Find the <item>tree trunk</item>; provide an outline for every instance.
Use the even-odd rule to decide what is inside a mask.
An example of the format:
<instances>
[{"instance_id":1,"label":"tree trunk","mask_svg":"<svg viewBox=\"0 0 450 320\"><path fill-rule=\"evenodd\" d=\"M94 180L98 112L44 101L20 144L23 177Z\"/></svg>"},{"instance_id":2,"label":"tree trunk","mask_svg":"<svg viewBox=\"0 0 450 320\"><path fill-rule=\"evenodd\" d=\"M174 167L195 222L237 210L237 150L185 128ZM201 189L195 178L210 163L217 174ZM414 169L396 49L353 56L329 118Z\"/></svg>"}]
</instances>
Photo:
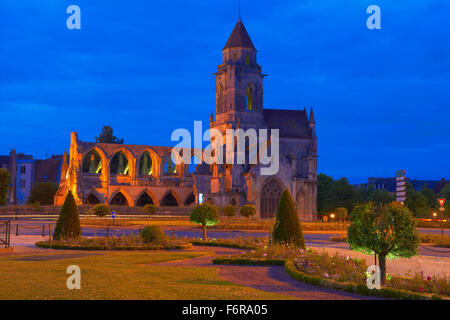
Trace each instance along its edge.
<instances>
[{"instance_id":1,"label":"tree trunk","mask_svg":"<svg viewBox=\"0 0 450 320\"><path fill-rule=\"evenodd\" d=\"M207 242L205 241L207 241L207 237L206 226L204 223L203 228L203 241Z\"/></svg>"},{"instance_id":2,"label":"tree trunk","mask_svg":"<svg viewBox=\"0 0 450 320\"><path fill-rule=\"evenodd\" d=\"M379 257L380 276L380 280L381 286L384 286L386 278L386 256L380 254Z\"/></svg>"}]
</instances>

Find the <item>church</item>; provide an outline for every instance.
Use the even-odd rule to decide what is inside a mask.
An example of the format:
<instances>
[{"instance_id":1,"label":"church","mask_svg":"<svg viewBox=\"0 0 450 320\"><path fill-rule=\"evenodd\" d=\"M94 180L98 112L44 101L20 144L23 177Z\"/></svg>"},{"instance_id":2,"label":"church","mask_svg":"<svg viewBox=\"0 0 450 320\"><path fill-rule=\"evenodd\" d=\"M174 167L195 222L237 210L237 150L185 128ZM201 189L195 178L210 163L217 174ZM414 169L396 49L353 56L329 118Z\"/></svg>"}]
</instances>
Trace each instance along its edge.
<instances>
[{"instance_id":1,"label":"church","mask_svg":"<svg viewBox=\"0 0 450 320\"><path fill-rule=\"evenodd\" d=\"M315 120L312 108L308 116L306 109L297 110L268 109L263 107L263 80L265 75L257 61L257 52L240 17L222 51L222 63L218 65L216 74L216 95L215 114L211 113L210 128L219 130L224 136L227 129L258 129L279 130L279 169L276 174L269 176L261 175L261 164L211 164L201 163L192 170L188 164L174 164L171 159L172 147L144 145L111 144L79 141L77 133L71 132L70 154L65 153L62 167L59 187L55 197L54 205L62 205L68 191L71 190L78 204L90 204L105 203L130 207L141 206L150 203L158 207L170 208L188 208L198 203L201 198L220 207L230 204L240 207L245 204L254 204L259 218L266 219L274 217L283 190L288 189L295 203L299 217L303 221L313 221L317 212L317 138L315 130Z\"/></svg>"}]
</instances>

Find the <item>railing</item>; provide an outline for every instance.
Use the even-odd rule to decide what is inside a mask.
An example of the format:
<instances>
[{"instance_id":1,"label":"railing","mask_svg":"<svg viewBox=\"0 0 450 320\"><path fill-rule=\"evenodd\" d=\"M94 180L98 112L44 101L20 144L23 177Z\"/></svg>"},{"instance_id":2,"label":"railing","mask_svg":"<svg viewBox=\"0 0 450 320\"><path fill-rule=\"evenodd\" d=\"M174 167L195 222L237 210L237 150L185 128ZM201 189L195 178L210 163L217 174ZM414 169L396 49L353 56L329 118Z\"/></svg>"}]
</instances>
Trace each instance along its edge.
<instances>
[{"instance_id":1,"label":"railing","mask_svg":"<svg viewBox=\"0 0 450 320\"><path fill-rule=\"evenodd\" d=\"M3 247L8 248L10 245L10 230L11 226L10 225L10 221L0 221L0 246L5 246Z\"/></svg>"}]
</instances>

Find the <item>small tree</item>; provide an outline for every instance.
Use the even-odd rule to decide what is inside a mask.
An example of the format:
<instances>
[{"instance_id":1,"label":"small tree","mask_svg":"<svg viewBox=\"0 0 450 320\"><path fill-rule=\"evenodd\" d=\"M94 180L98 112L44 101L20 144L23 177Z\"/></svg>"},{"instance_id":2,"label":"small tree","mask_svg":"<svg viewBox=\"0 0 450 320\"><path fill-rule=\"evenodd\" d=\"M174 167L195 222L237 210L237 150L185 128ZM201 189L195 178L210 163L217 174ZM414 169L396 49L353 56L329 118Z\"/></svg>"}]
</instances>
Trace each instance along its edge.
<instances>
[{"instance_id":1,"label":"small tree","mask_svg":"<svg viewBox=\"0 0 450 320\"><path fill-rule=\"evenodd\" d=\"M296 210L295 205L289 192L286 188L281 197L277 212L273 231L272 232L272 236L275 243L281 243L292 244L296 246L305 249L305 243L303 234L299 219Z\"/></svg>"},{"instance_id":2,"label":"small tree","mask_svg":"<svg viewBox=\"0 0 450 320\"><path fill-rule=\"evenodd\" d=\"M352 249L367 254L378 254L381 274L381 283L384 284L386 276L386 258L391 259L401 257L410 257L418 255L419 239L415 221L411 213L406 206L394 202L388 205L378 206L371 202L365 204L356 206L350 216L351 224L348 229L348 241Z\"/></svg>"},{"instance_id":3,"label":"small tree","mask_svg":"<svg viewBox=\"0 0 450 320\"><path fill-rule=\"evenodd\" d=\"M7 169L1 168L0 169L0 205L3 205L7 203L7 197L9 190L11 181L11 177L9 172Z\"/></svg>"},{"instance_id":4,"label":"small tree","mask_svg":"<svg viewBox=\"0 0 450 320\"><path fill-rule=\"evenodd\" d=\"M256 210L254 206L249 204L246 204L240 208L240 215L248 219L249 220L256 214Z\"/></svg>"},{"instance_id":5,"label":"small tree","mask_svg":"<svg viewBox=\"0 0 450 320\"><path fill-rule=\"evenodd\" d=\"M61 210L54 232L53 236L55 240L77 238L81 236L81 230L79 217L76 202L70 190L67 195L64 203Z\"/></svg>"},{"instance_id":6,"label":"small tree","mask_svg":"<svg viewBox=\"0 0 450 320\"><path fill-rule=\"evenodd\" d=\"M99 217L105 217L105 216L110 214L111 211L108 205L104 204L96 204L90 211L90 213L95 215Z\"/></svg>"},{"instance_id":7,"label":"small tree","mask_svg":"<svg viewBox=\"0 0 450 320\"><path fill-rule=\"evenodd\" d=\"M38 202L42 205L53 205L54 201L54 196L57 190L57 186L55 183L51 182L43 182L39 183L35 183L32 187L29 197L27 201L28 204L32 204Z\"/></svg>"},{"instance_id":8,"label":"small tree","mask_svg":"<svg viewBox=\"0 0 450 320\"><path fill-rule=\"evenodd\" d=\"M235 216L236 212L236 207L232 205L228 205L224 207L222 211L224 216L228 217L230 218Z\"/></svg>"},{"instance_id":9,"label":"small tree","mask_svg":"<svg viewBox=\"0 0 450 320\"><path fill-rule=\"evenodd\" d=\"M144 213L148 215L150 215L156 212L156 208L155 205L151 204L145 204L143 208Z\"/></svg>"},{"instance_id":10,"label":"small tree","mask_svg":"<svg viewBox=\"0 0 450 320\"><path fill-rule=\"evenodd\" d=\"M337 220L344 221L348 216L348 212L346 208L342 207L339 207L335 209L334 212Z\"/></svg>"},{"instance_id":11,"label":"small tree","mask_svg":"<svg viewBox=\"0 0 450 320\"><path fill-rule=\"evenodd\" d=\"M207 242L207 236L206 227L214 225L218 223L220 219L218 212L217 207L206 203L196 206L192 211L190 217L190 221L202 225L203 229L203 240Z\"/></svg>"},{"instance_id":12,"label":"small tree","mask_svg":"<svg viewBox=\"0 0 450 320\"><path fill-rule=\"evenodd\" d=\"M120 139L118 137L114 136L113 132L113 128L110 126L104 126L99 136L95 138L98 143L106 143L119 144L123 144L124 140L122 139L124 138Z\"/></svg>"},{"instance_id":13,"label":"small tree","mask_svg":"<svg viewBox=\"0 0 450 320\"><path fill-rule=\"evenodd\" d=\"M153 225L151 226L147 226L142 229L140 233L144 243L160 243L164 242L165 238L165 235L163 230L158 226Z\"/></svg>"}]
</instances>

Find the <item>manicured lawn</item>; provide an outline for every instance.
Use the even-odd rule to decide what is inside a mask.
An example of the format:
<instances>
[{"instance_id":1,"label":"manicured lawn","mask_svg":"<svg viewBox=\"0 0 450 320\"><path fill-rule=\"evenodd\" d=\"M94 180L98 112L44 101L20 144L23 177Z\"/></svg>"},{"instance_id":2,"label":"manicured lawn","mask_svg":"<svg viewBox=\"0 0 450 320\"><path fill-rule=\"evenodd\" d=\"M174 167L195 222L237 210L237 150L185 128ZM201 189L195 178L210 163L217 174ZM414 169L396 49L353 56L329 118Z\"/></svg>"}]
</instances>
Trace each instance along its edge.
<instances>
[{"instance_id":1,"label":"manicured lawn","mask_svg":"<svg viewBox=\"0 0 450 320\"><path fill-rule=\"evenodd\" d=\"M288 297L269 293L230 283L219 278L215 268L162 266L151 263L191 258L207 254L203 252L167 252L155 251L153 252L98 252L99 255L46 261L20 261L18 256L0 258L0 299L288 299ZM69 265L78 265L81 269L81 290L69 290L66 286L66 282L69 275L65 271ZM63 251L55 254L67 254L74 251ZM50 251L45 256L55 253Z\"/></svg>"}]
</instances>

